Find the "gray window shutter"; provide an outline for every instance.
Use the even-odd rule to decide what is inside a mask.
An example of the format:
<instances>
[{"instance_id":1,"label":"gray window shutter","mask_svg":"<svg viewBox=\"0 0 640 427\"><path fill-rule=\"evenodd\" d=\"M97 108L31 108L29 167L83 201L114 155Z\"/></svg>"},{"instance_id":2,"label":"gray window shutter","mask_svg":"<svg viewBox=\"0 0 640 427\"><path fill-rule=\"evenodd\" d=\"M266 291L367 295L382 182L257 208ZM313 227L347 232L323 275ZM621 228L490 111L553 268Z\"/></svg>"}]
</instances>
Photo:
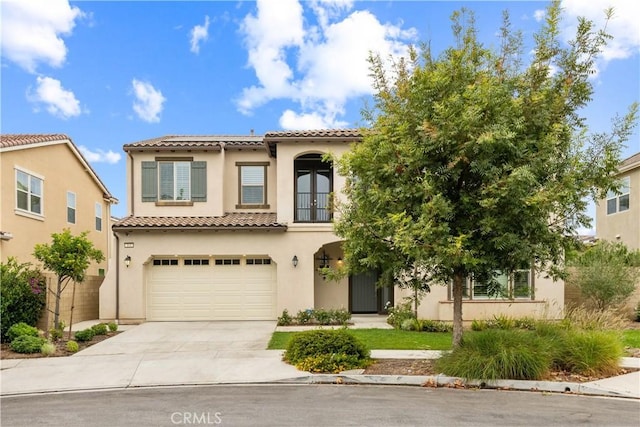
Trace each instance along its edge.
<instances>
[{"instance_id":1,"label":"gray window shutter","mask_svg":"<svg viewBox=\"0 0 640 427\"><path fill-rule=\"evenodd\" d=\"M157 201L157 162L151 161L141 161L142 195L142 202L153 202Z\"/></svg>"},{"instance_id":2,"label":"gray window shutter","mask_svg":"<svg viewBox=\"0 0 640 427\"><path fill-rule=\"evenodd\" d=\"M207 184L206 161L193 161L191 164L191 200L194 202L206 202L207 192Z\"/></svg>"}]
</instances>

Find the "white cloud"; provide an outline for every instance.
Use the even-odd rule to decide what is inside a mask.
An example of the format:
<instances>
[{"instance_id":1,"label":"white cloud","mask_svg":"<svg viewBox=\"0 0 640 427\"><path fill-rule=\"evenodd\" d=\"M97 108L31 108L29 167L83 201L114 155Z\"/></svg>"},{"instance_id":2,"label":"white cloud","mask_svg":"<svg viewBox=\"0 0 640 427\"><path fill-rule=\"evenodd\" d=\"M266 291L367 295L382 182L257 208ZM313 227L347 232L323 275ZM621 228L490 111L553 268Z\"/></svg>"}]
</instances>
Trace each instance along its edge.
<instances>
[{"instance_id":1,"label":"white cloud","mask_svg":"<svg viewBox=\"0 0 640 427\"><path fill-rule=\"evenodd\" d=\"M45 63L53 67L61 67L66 59L67 49L61 36L67 36L71 34L75 24L75 20L84 15L79 8L70 6L67 0L2 0L1 45L2 55L17 64L28 72L34 73L39 63Z\"/></svg>"},{"instance_id":2,"label":"white cloud","mask_svg":"<svg viewBox=\"0 0 640 427\"><path fill-rule=\"evenodd\" d=\"M60 81L49 77L37 77L36 83L37 85L33 92L30 87L27 93L27 99L36 104L36 110L40 104L43 104L48 112L53 115L65 119L80 115L82 112L79 101L75 97L74 93L63 88Z\"/></svg>"},{"instance_id":3,"label":"white cloud","mask_svg":"<svg viewBox=\"0 0 640 427\"><path fill-rule=\"evenodd\" d=\"M82 145L78 147L80 151L87 161L91 163L102 163L115 164L119 162L121 158L121 154L113 151L112 150L106 151L99 149L92 151L88 148Z\"/></svg>"},{"instance_id":4,"label":"white cloud","mask_svg":"<svg viewBox=\"0 0 640 427\"><path fill-rule=\"evenodd\" d=\"M191 37L190 44L191 42L191 52L198 54L200 49L200 43L208 40L208 31L210 23L210 19L209 16L205 16L205 21L204 25L197 25L192 29L190 33Z\"/></svg>"},{"instance_id":5,"label":"white cloud","mask_svg":"<svg viewBox=\"0 0 640 427\"><path fill-rule=\"evenodd\" d=\"M343 121L336 120L335 114L325 114L316 111L309 113L303 113L299 114L289 109L284 111L279 120L279 124L283 129L294 130L316 129L339 128L347 127L348 123Z\"/></svg>"},{"instance_id":6,"label":"white cloud","mask_svg":"<svg viewBox=\"0 0 640 427\"><path fill-rule=\"evenodd\" d=\"M163 109L163 105L166 99L159 90L157 90L149 83L133 79L132 84L133 92L136 99L133 104L133 109L141 120L148 122L160 122L160 117L159 116Z\"/></svg>"},{"instance_id":7,"label":"white cloud","mask_svg":"<svg viewBox=\"0 0 640 427\"><path fill-rule=\"evenodd\" d=\"M599 26L604 25L605 15L604 10L613 5L614 15L607 25L607 31L613 36L613 40L609 41L602 54L602 59L606 62L615 59L625 59L640 53L640 9L640 2L633 0L620 0L616 1L606 0L562 0L563 12L571 26L566 32L567 37L572 37L575 33L576 18L582 16L594 21Z\"/></svg>"},{"instance_id":8,"label":"white cloud","mask_svg":"<svg viewBox=\"0 0 640 427\"><path fill-rule=\"evenodd\" d=\"M538 22L542 21L545 17L546 15L546 11L541 9L534 11L534 19Z\"/></svg>"},{"instance_id":9,"label":"white cloud","mask_svg":"<svg viewBox=\"0 0 640 427\"><path fill-rule=\"evenodd\" d=\"M248 65L255 70L258 84L244 89L237 103L238 109L246 114L274 99L288 99L299 104L300 113L290 109L282 113L280 123L283 128L337 127L348 125L337 117L344 115L344 106L349 99L373 93L369 72L368 56L370 52L379 53L383 58L405 56L408 49L407 42L415 40L417 34L415 29L404 30L401 23L396 25L382 23L369 11L362 10L350 12L354 3L349 0L316 0L309 3L319 25L305 25L302 6L295 0L284 2L258 1L256 15L247 14L241 27L248 52Z\"/></svg>"}]
</instances>

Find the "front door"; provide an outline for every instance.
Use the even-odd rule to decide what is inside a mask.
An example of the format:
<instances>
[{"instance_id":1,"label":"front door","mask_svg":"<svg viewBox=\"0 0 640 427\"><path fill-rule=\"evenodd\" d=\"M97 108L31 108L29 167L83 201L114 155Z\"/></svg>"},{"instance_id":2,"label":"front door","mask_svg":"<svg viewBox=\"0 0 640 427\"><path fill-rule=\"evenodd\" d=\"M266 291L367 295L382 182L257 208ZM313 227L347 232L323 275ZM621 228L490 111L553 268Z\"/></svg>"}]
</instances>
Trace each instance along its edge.
<instances>
[{"instance_id":1,"label":"front door","mask_svg":"<svg viewBox=\"0 0 640 427\"><path fill-rule=\"evenodd\" d=\"M376 284L378 278L376 272L369 272L365 273L361 273L350 276L350 309L351 313L377 313L379 309L378 297L379 293Z\"/></svg>"}]
</instances>

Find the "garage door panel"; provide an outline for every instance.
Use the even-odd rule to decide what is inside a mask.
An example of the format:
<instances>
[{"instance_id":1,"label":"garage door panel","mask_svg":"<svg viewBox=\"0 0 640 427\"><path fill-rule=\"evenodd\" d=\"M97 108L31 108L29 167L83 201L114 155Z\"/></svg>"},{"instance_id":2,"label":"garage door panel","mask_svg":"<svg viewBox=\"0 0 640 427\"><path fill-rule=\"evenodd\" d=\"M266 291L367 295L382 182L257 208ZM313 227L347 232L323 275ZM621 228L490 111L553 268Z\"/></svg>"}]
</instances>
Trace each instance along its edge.
<instances>
[{"instance_id":1,"label":"garage door panel","mask_svg":"<svg viewBox=\"0 0 640 427\"><path fill-rule=\"evenodd\" d=\"M274 264L262 265L226 265L189 266L183 265L182 259L178 265L149 266L147 274L147 319L152 320L272 320L276 318L276 270Z\"/></svg>"}]
</instances>

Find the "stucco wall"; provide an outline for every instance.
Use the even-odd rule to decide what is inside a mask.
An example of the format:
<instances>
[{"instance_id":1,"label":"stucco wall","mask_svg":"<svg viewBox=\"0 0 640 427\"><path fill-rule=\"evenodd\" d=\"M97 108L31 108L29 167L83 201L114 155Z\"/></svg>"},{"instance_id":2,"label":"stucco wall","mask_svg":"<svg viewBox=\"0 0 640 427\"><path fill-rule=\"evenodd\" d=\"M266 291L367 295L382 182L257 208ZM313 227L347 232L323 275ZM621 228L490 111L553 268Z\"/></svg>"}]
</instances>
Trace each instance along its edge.
<instances>
[{"instance_id":1,"label":"stucco wall","mask_svg":"<svg viewBox=\"0 0 640 427\"><path fill-rule=\"evenodd\" d=\"M628 210L607 215L607 211L606 200L601 200L596 206L596 237L600 239L611 241L618 241L623 243L628 247L634 249L640 249L640 167L620 174L619 178L630 177L630 205Z\"/></svg>"},{"instance_id":2,"label":"stucco wall","mask_svg":"<svg viewBox=\"0 0 640 427\"><path fill-rule=\"evenodd\" d=\"M503 300L494 298L490 299L468 300L463 300L463 321L470 321L476 319L491 319L494 315L503 314L513 317L523 317L528 316L555 319L562 318L564 306L564 289L563 282L555 282L541 273L535 276L535 300L525 299ZM440 285L431 286L431 292L422 297L418 311L418 316L425 319L453 321L453 301L448 299L448 287ZM396 291L395 305L403 302L403 298L411 295L411 291L406 289Z\"/></svg>"},{"instance_id":3,"label":"stucco wall","mask_svg":"<svg viewBox=\"0 0 640 427\"><path fill-rule=\"evenodd\" d=\"M65 228L69 228L72 234L77 235L84 231L89 231L88 237L99 250L107 257L109 252L109 229L110 205L103 200L103 193L91 176L66 144L57 144L18 150L2 152L0 159L2 188L0 201L1 213L1 230L13 233L13 239L8 241L0 241L0 257L4 263L8 257L16 257L19 262L30 262L39 265L33 256L34 246L38 243L50 243L52 233L60 233ZM42 215L29 214L16 210L16 167L43 179ZM67 194L68 190L76 194L76 223L72 224L67 222ZM102 207L102 231L97 231L95 225L95 203L100 203ZM97 276L100 269L106 269L108 263L92 263L86 273Z\"/></svg>"}]
</instances>

